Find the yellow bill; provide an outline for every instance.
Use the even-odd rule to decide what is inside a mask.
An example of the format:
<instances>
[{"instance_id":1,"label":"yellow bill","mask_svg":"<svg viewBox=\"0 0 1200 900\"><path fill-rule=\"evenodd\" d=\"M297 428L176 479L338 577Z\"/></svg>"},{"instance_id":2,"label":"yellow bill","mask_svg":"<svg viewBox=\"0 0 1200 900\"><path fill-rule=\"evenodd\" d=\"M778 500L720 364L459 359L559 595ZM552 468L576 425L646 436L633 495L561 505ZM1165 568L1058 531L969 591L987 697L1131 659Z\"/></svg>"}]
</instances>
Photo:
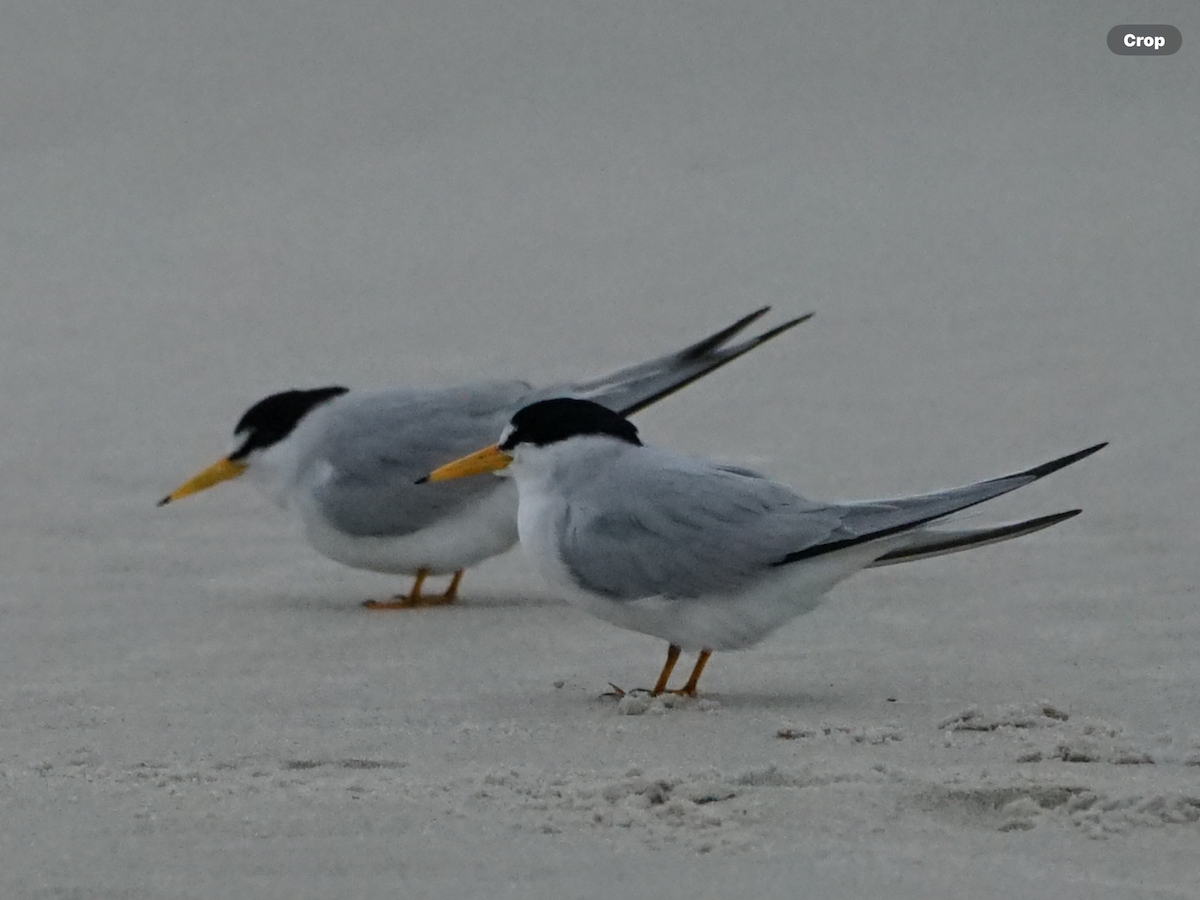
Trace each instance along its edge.
<instances>
[{"instance_id":1,"label":"yellow bill","mask_svg":"<svg viewBox=\"0 0 1200 900\"><path fill-rule=\"evenodd\" d=\"M159 502L160 506L204 490L224 481L232 479L242 474L247 467L245 463L234 461L227 458L223 458L186 481Z\"/></svg>"},{"instance_id":2,"label":"yellow bill","mask_svg":"<svg viewBox=\"0 0 1200 900\"><path fill-rule=\"evenodd\" d=\"M434 482L450 480L490 472L498 471L508 466L513 459L509 454L492 445L439 467L428 474L420 482Z\"/></svg>"}]
</instances>

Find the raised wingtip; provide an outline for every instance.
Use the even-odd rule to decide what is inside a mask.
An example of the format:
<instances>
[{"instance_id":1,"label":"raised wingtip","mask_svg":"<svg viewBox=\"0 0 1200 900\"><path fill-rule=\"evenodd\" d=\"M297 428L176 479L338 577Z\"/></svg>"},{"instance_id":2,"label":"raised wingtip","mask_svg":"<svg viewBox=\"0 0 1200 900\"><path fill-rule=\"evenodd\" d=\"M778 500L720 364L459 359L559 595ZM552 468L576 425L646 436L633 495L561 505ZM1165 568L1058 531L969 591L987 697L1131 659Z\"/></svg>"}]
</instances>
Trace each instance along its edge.
<instances>
[{"instance_id":1,"label":"raised wingtip","mask_svg":"<svg viewBox=\"0 0 1200 900\"><path fill-rule=\"evenodd\" d=\"M695 359L700 358L722 346L730 339L770 311L771 306L764 306L739 319L731 325L681 351L679 357L685 359Z\"/></svg>"},{"instance_id":2,"label":"raised wingtip","mask_svg":"<svg viewBox=\"0 0 1200 900\"><path fill-rule=\"evenodd\" d=\"M1039 478L1079 461L1097 452L1107 446L1109 442L1102 442L1092 446L1033 468L1021 474Z\"/></svg>"},{"instance_id":3,"label":"raised wingtip","mask_svg":"<svg viewBox=\"0 0 1200 900\"><path fill-rule=\"evenodd\" d=\"M811 312L785 322L752 339L748 344L756 346L772 338L797 325L805 322L811 319L816 313Z\"/></svg>"},{"instance_id":4,"label":"raised wingtip","mask_svg":"<svg viewBox=\"0 0 1200 900\"><path fill-rule=\"evenodd\" d=\"M767 312L771 307L763 307L721 332L680 352L674 359L676 367L680 361L693 362L704 359L703 368L691 370L689 374L655 392L641 397L635 402L615 410L624 416L630 416L650 405L729 363L774 337L811 318L813 313L805 314L731 347L722 347L728 339Z\"/></svg>"},{"instance_id":5,"label":"raised wingtip","mask_svg":"<svg viewBox=\"0 0 1200 900\"><path fill-rule=\"evenodd\" d=\"M1029 533L1047 528L1073 518L1081 514L1082 510L1077 508L1035 518L1028 520L1022 524L1026 530L1021 533Z\"/></svg>"},{"instance_id":6,"label":"raised wingtip","mask_svg":"<svg viewBox=\"0 0 1200 900\"><path fill-rule=\"evenodd\" d=\"M815 313L810 312L781 324L739 344L721 351L722 355L721 365L731 361L798 325L807 321L813 317Z\"/></svg>"}]
</instances>

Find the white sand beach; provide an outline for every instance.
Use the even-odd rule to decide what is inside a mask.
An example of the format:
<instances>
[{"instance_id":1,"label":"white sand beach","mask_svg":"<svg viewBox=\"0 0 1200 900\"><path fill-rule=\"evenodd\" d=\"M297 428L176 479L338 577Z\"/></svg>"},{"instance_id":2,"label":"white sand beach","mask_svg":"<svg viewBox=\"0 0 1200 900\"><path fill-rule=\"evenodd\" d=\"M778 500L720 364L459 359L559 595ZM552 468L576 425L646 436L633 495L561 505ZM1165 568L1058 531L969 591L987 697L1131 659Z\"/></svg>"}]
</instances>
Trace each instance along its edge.
<instances>
[{"instance_id":1,"label":"white sand beach","mask_svg":"<svg viewBox=\"0 0 1200 900\"><path fill-rule=\"evenodd\" d=\"M1194 3L934 4L429 2L72 4L50 1L0 12L0 355L5 433L0 445L0 896L41 900L404 898L1176 898L1200 896L1200 478L1200 219L1200 12ZM289 387L443 384L514 375L539 382L597 374L680 347L767 303L774 323L812 310L814 319L636 418L645 441L757 468L815 498L870 498L937 489L1018 470L1107 439L1102 453L978 510L981 523L1082 507L1081 516L1018 542L860 574L755 649L714 655L695 700L620 705L603 691L653 682L665 642L593 620L555 597L515 550L469 571L453 608L371 614L360 602L406 589L407 581L341 567L310 550L294 522L241 482L159 509L161 495L227 450L233 423L258 398ZM1184 47L1165 58L1115 56L1104 43L1109 28L1130 21L1174 24Z\"/></svg>"}]
</instances>

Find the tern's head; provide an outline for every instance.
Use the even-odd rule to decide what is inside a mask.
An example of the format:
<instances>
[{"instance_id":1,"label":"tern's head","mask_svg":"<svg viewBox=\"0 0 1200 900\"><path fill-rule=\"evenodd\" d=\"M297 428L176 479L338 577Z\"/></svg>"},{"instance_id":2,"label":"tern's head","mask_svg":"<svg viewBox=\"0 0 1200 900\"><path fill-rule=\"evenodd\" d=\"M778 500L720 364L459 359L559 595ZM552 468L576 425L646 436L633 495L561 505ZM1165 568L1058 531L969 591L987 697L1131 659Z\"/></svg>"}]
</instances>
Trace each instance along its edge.
<instances>
[{"instance_id":1,"label":"tern's head","mask_svg":"<svg viewBox=\"0 0 1200 900\"><path fill-rule=\"evenodd\" d=\"M252 405L241 417L234 429L232 449L227 455L182 484L158 503L162 505L208 488L243 474L263 452L279 445L292 434L301 421L315 409L348 391L346 387L333 386L307 390L291 390L271 395Z\"/></svg>"},{"instance_id":2,"label":"tern's head","mask_svg":"<svg viewBox=\"0 0 1200 900\"><path fill-rule=\"evenodd\" d=\"M605 435L633 445L641 445L636 426L619 414L593 401L568 398L556 398L536 402L521 409L514 415L498 441L498 447L503 451L510 451L523 444L543 447L575 437L590 435Z\"/></svg>"},{"instance_id":3,"label":"tern's head","mask_svg":"<svg viewBox=\"0 0 1200 900\"><path fill-rule=\"evenodd\" d=\"M535 402L519 410L502 433L497 443L439 468L422 480L441 481L505 469L524 448L549 448L579 437L604 437L635 446L641 446L637 428L620 414L592 401L569 398L557 398Z\"/></svg>"}]
</instances>

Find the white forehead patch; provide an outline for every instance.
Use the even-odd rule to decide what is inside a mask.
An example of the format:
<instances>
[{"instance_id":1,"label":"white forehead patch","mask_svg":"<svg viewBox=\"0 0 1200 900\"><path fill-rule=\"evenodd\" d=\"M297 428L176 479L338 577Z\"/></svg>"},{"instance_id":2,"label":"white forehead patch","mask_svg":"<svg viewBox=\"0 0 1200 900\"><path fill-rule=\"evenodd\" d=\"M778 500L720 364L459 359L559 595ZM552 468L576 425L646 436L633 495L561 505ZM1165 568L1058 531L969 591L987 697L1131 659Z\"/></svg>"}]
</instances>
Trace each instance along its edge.
<instances>
[{"instance_id":1,"label":"white forehead patch","mask_svg":"<svg viewBox=\"0 0 1200 900\"><path fill-rule=\"evenodd\" d=\"M249 439L249 433L247 428L235 433L229 445L226 455L231 456L237 453L242 449Z\"/></svg>"},{"instance_id":2,"label":"white forehead patch","mask_svg":"<svg viewBox=\"0 0 1200 900\"><path fill-rule=\"evenodd\" d=\"M498 446L503 446L511 436L514 430L514 426L510 423L504 428L499 437L497 443Z\"/></svg>"}]
</instances>

